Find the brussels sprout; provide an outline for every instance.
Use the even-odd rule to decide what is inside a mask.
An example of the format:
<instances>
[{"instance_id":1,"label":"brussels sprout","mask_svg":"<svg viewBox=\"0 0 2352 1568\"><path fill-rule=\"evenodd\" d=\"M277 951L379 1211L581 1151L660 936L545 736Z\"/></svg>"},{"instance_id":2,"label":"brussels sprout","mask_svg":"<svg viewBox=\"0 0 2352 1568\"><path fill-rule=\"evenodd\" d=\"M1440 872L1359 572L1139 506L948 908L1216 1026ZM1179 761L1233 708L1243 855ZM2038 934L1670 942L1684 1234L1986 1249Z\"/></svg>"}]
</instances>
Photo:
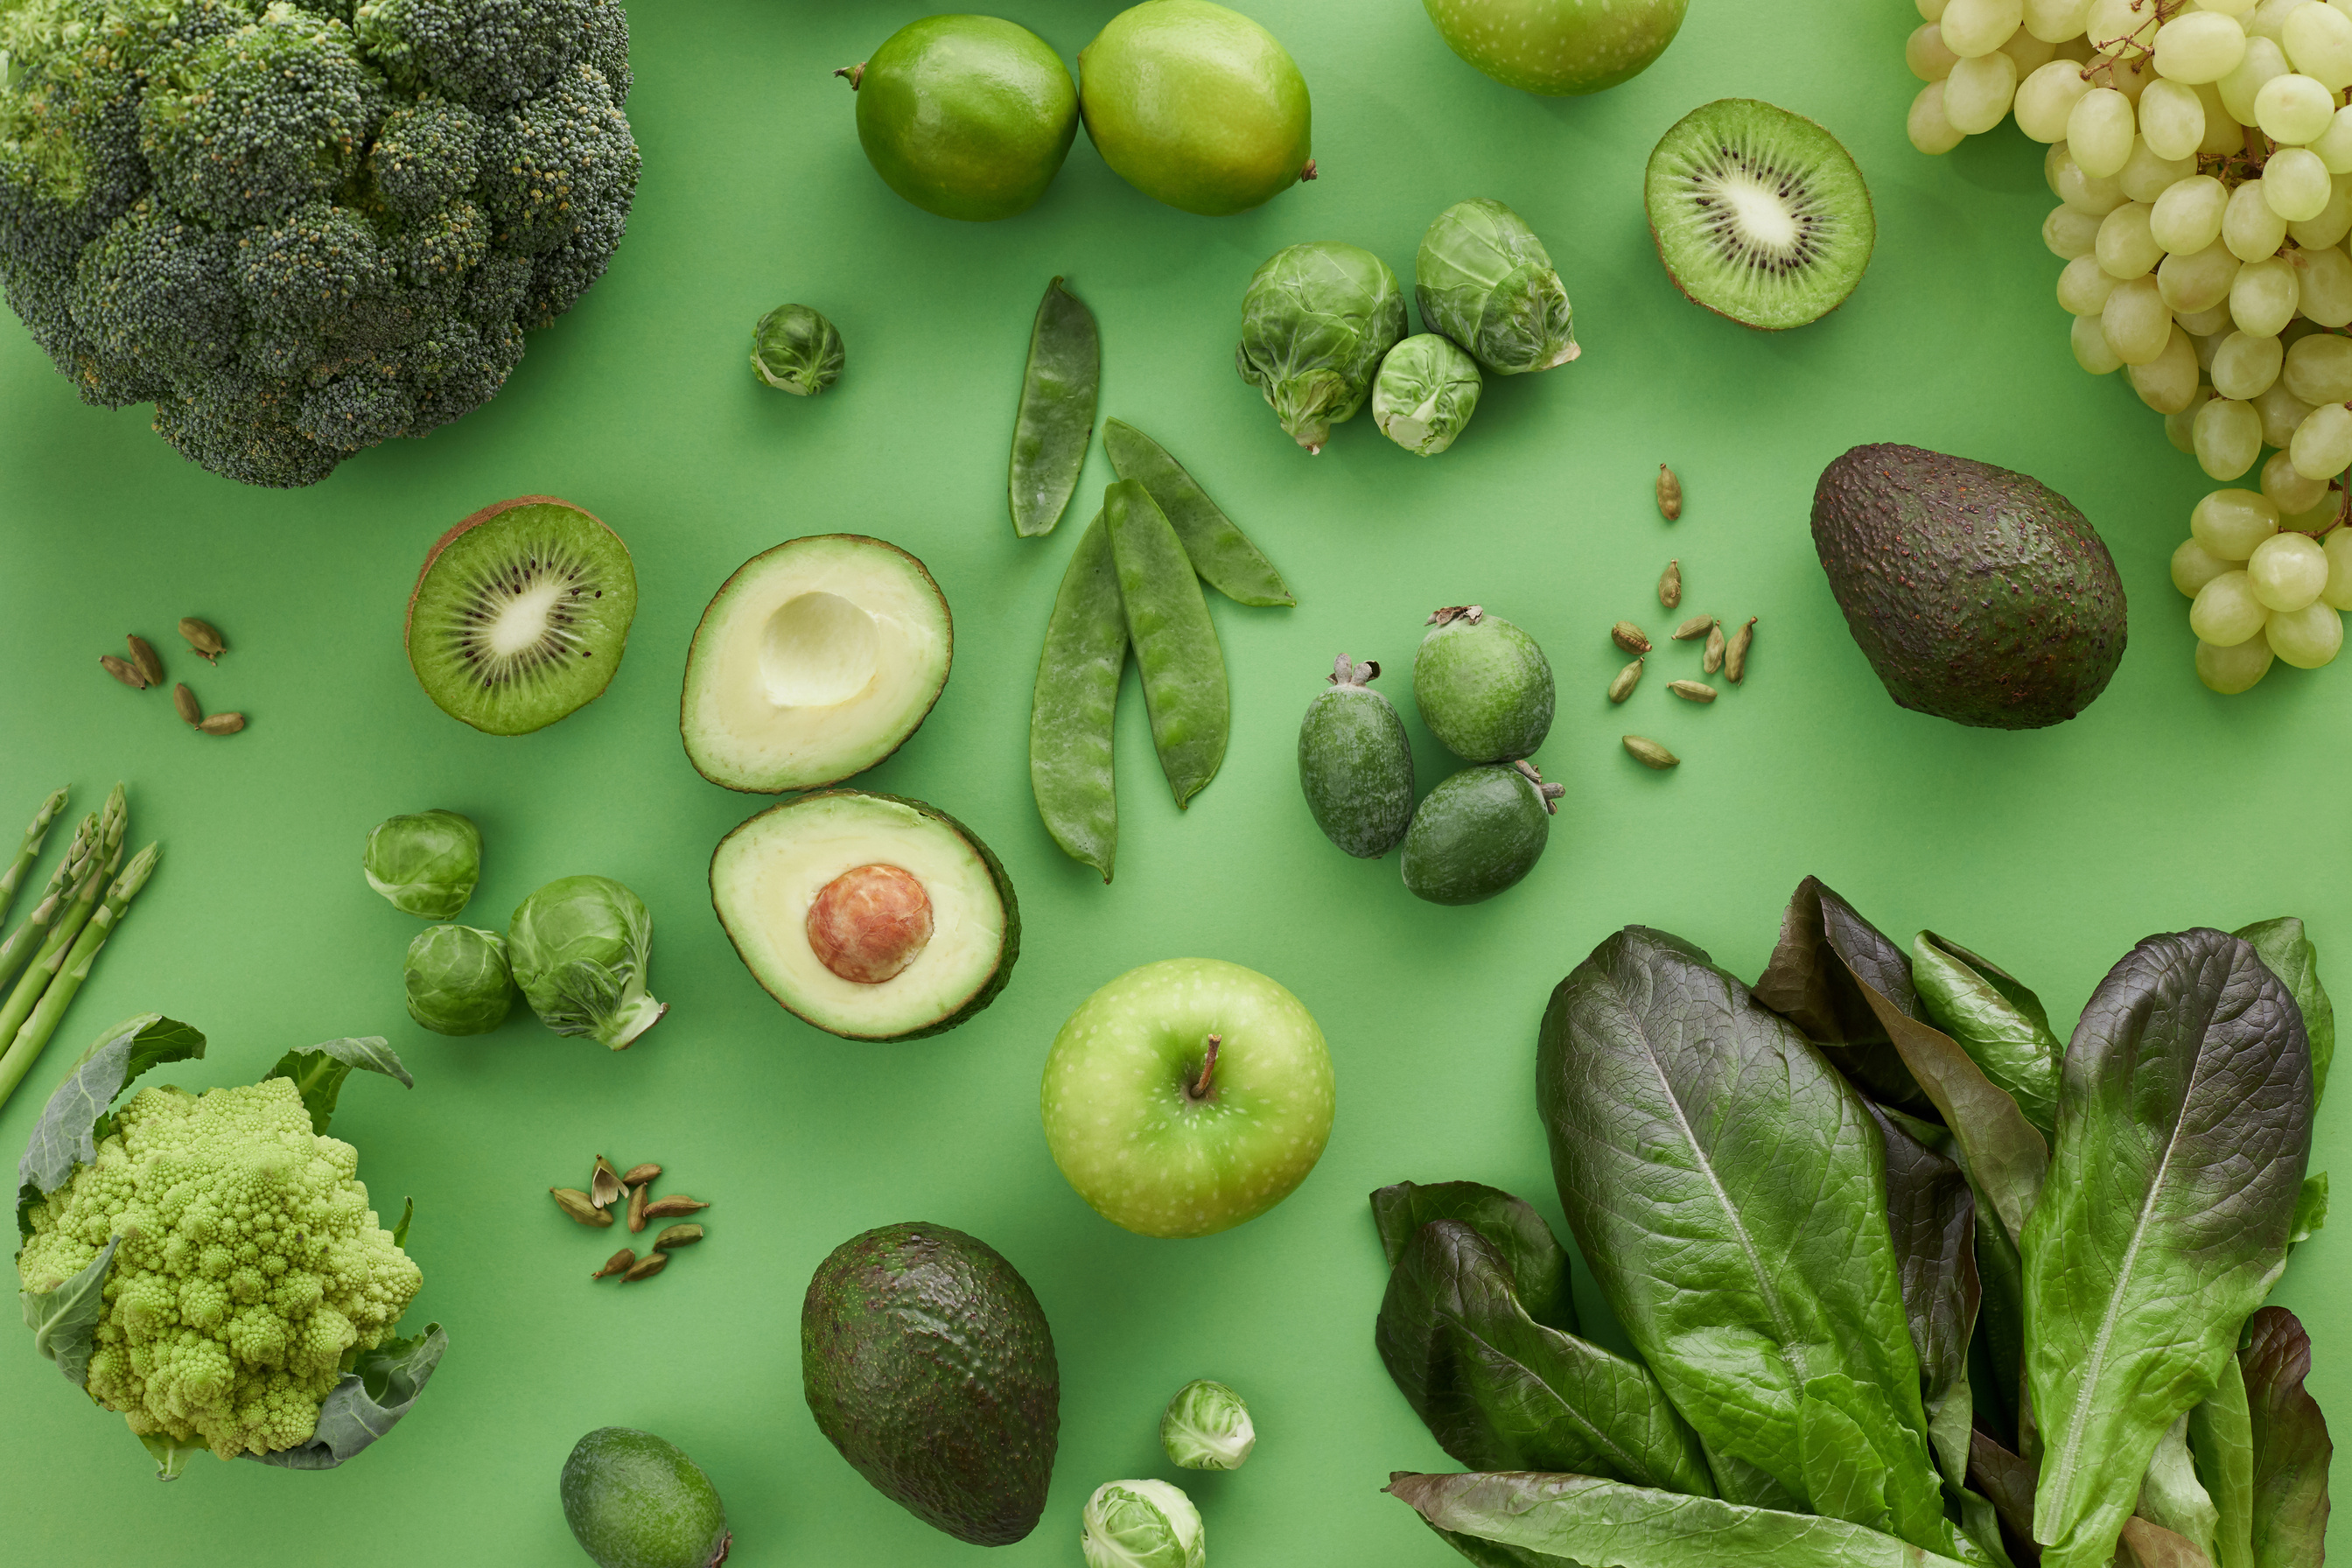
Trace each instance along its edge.
<instances>
[{"instance_id":1,"label":"brussels sprout","mask_svg":"<svg viewBox=\"0 0 2352 1568\"><path fill-rule=\"evenodd\" d=\"M447 920L464 910L478 882L482 848L481 834L469 819L455 812L436 808L424 813L394 816L370 833L362 862L369 885L403 911L428 919Z\"/></svg>"},{"instance_id":2,"label":"brussels sprout","mask_svg":"<svg viewBox=\"0 0 2352 1568\"><path fill-rule=\"evenodd\" d=\"M615 1050L626 1047L667 1011L645 990L652 935L650 912L631 890L610 878L577 875L553 881L529 896L512 915L508 934L509 954L517 984L539 1018L558 1035L590 1037Z\"/></svg>"},{"instance_id":3,"label":"brussels sprout","mask_svg":"<svg viewBox=\"0 0 2352 1568\"><path fill-rule=\"evenodd\" d=\"M1451 340L1432 331L1407 338L1392 349L1381 364L1371 398L1373 416L1381 431L1399 445L1420 456L1434 456L1446 450L1467 424L1480 399L1484 384L1475 362Z\"/></svg>"},{"instance_id":4,"label":"brussels sprout","mask_svg":"<svg viewBox=\"0 0 2352 1568\"><path fill-rule=\"evenodd\" d=\"M1516 213L1497 201L1481 198L1461 202L1440 215L1425 234L1416 261L1416 297L1424 327L1452 339L1488 370L1509 375L1549 369L1579 357L1569 298L1543 245Z\"/></svg>"},{"instance_id":5,"label":"brussels sprout","mask_svg":"<svg viewBox=\"0 0 2352 1568\"><path fill-rule=\"evenodd\" d=\"M1246 1405L1232 1388L1213 1381L1196 1380L1179 1391L1164 1413L1160 1429L1162 1445L1171 1461L1181 1468L1208 1470L1237 1470L1253 1452L1256 1435Z\"/></svg>"},{"instance_id":6,"label":"brussels sprout","mask_svg":"<svg viewBox=\"0 0 2352 1568\"><path fill-rule=\"evenodd\" d=\"M1182 1490L1171 1484L1151 1479L1107 1483L1094 1492L1083 1510L1081 1545L1087 1568L1200 1568L1205 1560L1202 1521L1195 1507Z\"/></svg>"},{"instance_id":7,"label":"brussels sprout","mask_svg":"<svg viewBox=\"0 0 2352 1568\"><path fill-rule=\"evenodd\" d=\"M1402 288L1389 266L1368 251L1340 242L1291 246L1270 258L1255 274L1244 300L1242 339L1236 350L1236 365L1244 380L1259 388L1288 433L1311 453L1320 452L1332 425L1350 418L1364 404L1381 359L1405 332L1405 311Z\"/></svg>"},{"instance_id":8,"label":"brussels sprout","mask_svg":"<svg viewBox=\"0 0 2352 1568\"><path fill-rule=\"evenodd\" d=\"M499 1026L509 1014L515 991L505 942L497 932L457 925L434 925L415 938L408 948L404 968L406 1003L411 1017L425 1028L450 1037L484 1034Z\"/></svg>"},{"instance_id":9,"label":"brussels sprout","mask_svg":"<svg viewBox=\"0 0 2352 1568\"><path fill-rule=\"evenodd\" d=\"M765 314L756 326L751 361L762 384L804 397L821 393L837 382L845 364L842 336L825 316L804 305L787 304Z\"/></svg>"}]
</instances>

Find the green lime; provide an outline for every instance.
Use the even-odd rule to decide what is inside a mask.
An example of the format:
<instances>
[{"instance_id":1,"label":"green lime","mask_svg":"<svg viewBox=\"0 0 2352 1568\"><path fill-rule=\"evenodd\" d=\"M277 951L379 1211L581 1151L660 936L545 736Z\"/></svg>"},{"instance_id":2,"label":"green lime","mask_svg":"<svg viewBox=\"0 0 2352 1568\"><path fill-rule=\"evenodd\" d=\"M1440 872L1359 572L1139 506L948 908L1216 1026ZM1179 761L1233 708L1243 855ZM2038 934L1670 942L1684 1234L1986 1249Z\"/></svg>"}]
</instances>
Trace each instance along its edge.
<instances>
[{"instance_id":1,"label":"green lime","mask_svg":"<svg viewBox=\"0 0 2352 1568\"><path fill-rule=\"evenodd\" d=\"M856 90L856 122L861 144L878 174L899 195L933 214L970 221L992 221L1014 216L1037 203L1056 174L1076 135L1077 97L1065 65L1042 38L1010 21L978 15L941 15L913 22L889 37L866 63L846 73Z\"/></svg>"},{"instance_id":2,"label":"green lime","mask_svg":"<svg viewBox=\"0 0 2352 1568\"><path fill-rule=\"evenodd\" d=\"M1302 178L1312 178L1309 92L1293 59L1269 32L1247 16L1205 0L1146 0L1114 18L1080 56L1082 110L1089 135L1110 167L1147 195L1188 212L1222 216L1255 207Z\"/></svg>"}]
</instances>

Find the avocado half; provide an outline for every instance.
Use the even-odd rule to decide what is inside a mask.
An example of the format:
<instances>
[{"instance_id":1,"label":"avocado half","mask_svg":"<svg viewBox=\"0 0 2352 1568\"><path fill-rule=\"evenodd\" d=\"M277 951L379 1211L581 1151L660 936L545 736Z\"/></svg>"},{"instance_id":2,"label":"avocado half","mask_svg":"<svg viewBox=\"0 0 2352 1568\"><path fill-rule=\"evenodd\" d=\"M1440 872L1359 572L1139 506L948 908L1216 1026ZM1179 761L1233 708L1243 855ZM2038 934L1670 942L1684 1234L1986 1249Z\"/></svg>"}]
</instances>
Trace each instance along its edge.
<instances>
[{"instance_id":1,"label":"avocado half","mask_svg":"<svg viewBox=\"0 0 2352 1568\"><path fill-rule=\"evenodd\" d=\"M693 766L713 783L748 793L779 793L832 784L885 761L923 723L944 688L953 658L952 621L945 597L919 559L885 542L856 534L795 538L753 557L729 578L709 604L693 638L685 672L679 727Z\"/></svg>"},{"instance_id":2,"label":"avocado half","mask_svg":"<svg viewBox=\"0 0 2352 1568\"><path fill-rule=\"evenodd\" d=\"M736 951L755 979L786 1009L817 1028L845 1038L880 1041L920 1038L958 1026L991 1004L1008 980L1019 952L1020 922L1013 887L1001 862L981 839L952 816L921 801L851 789L809 794L768 808L730 831L715 850L709 873L714 908ZM845 926L854 932L862 913L878 935L883 963L839 941ZM908 889L915 901L918 932L908 932ZM819 939L838 944L821 955Z\"/></svg>"}]
</instances>

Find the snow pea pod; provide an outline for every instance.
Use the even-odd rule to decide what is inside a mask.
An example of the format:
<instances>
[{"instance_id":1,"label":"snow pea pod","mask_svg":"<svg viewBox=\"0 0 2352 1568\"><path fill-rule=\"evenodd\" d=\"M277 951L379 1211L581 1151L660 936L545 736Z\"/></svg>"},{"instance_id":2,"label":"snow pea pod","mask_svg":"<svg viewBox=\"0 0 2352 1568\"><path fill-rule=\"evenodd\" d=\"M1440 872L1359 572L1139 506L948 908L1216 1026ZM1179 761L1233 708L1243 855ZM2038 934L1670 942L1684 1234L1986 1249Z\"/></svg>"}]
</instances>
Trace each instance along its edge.
<instances>
[{"instance_id":1,"label":"snow pea pod","mask_svg":"<svg viewBox=\"0 0 2352 1568\"><path fill-rule=\"evenodd\" d=\"M1034 694L1030 745L1033 791L1043 822L1066 854L1099 870L1106 883L1111 880L1118 829L1113 759L1114 721L1128 646L1127 626L1105 518L1099 512L1081 536L1060 586L1045 637Z\"/></svg>"},{"instance_id":2,"label":"snow pea pod","mask_svg":"<svg viewBox=\"0 0 2352 1568\"><path fill-rule=\"evenodd\" d=\"M1114 417L1105 422L1105 449L1120 479L1141 481L1175 530L1200 576L1226 596L1249 606L1294 605L1297 600L1275 567L1190 475L1163 447L1143 432Z\"/></svg>"},{"instance_id":3,"label":"snow pea pod","mask_svg":"<svg viewBox=\"0 0 2352 1568\"><path fill-rule=\"evenodd\" d=\"M1055 277L1042 299L1034 325L1012 451L1009 479L1010 513L1017 534L1025 537L1046 535L1057 524L1076 487L1090 441L1100 377L1100 353L1097 325L1088 308L1063 288L1063 279Z\"/></svg>"},{"instance_id":4,"label":"snow pea pod","mask_svg":"<svg viewBox=\"0 0 2352 1568\"><path fill-rule=\"evenodd\" d=\"M1108 488L1105 512L1129 637L1139 668L1156 749L1180 809L1214 776L1224 754L1229 731L1229 690L1223 660L1199 581L1176 531L1140 480L1124 480Z\"/></svg>"}]
</instances>

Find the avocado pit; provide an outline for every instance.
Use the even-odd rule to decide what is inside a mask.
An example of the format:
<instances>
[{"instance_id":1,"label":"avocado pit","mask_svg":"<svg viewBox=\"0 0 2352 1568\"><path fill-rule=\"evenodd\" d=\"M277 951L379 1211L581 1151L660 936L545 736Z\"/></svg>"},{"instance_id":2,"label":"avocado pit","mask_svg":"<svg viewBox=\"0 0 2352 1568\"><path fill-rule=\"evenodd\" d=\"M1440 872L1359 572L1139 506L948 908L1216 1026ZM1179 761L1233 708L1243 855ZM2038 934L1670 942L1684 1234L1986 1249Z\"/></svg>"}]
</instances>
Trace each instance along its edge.
<instances>
[{"instance_id":1,"label":"avocado pit","mask_svg":"<svg viewBox=\"0 0 2352 1568\"><path fill-rule=\"evenodd\" d=\"M862 984L880 984L901 973L920 954L932 937L934 926L931 901L920 879L898 866L877 863L853 868L827 883L812 901L805 921L810 948L826 969L845 980Z\"/></svg>"}]
</instances>

